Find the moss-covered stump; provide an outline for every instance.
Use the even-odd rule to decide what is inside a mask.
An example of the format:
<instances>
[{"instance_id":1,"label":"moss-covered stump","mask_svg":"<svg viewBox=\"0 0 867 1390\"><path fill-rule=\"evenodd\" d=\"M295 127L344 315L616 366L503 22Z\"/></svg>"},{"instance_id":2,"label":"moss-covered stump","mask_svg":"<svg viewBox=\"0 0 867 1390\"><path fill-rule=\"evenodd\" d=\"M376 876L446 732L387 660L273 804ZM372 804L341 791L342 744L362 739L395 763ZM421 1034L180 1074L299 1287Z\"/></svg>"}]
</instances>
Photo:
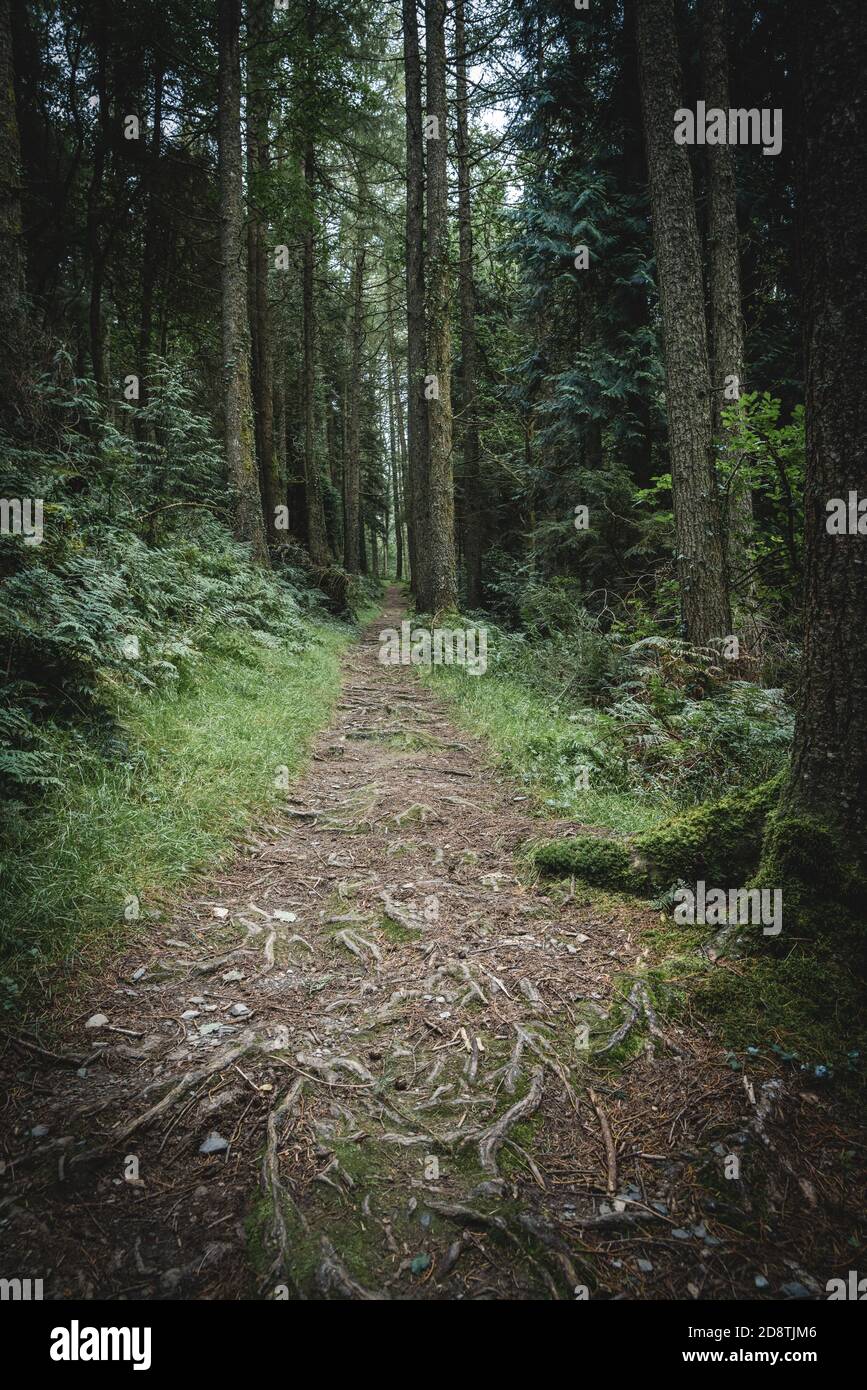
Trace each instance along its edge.
<instances>
[{"instance_id":1,"label":"moss-covered stump","mask_svg":"<svg viewBox=\"0 0 867 1390\"><path fill-rule=\"evenodd\" d=\"M732 793L713 803L696 807L656 827L625 840L589 835L542 843L533 849L532 860L541 873L550 876L575 876L592 885L643 895L678 881L702 878L712 883L741 882L755 869L761 855L766 821L778 801L783 779L782 774L748 791Z\"/></svg>"}]
</instances>

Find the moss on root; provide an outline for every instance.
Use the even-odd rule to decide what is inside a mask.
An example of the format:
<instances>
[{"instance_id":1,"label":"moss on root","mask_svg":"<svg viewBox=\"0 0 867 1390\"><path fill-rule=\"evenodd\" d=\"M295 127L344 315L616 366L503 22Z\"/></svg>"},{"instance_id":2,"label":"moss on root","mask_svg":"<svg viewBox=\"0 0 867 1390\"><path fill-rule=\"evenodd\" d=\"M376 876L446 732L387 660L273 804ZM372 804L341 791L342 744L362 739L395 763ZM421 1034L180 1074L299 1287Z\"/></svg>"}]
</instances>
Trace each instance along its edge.
<instances>
[{"instance_id":1,"label":"moss on root","mask_svg":"<svg viewBox=\"0 0 867 1390\"><path fill-rule=\"evenodd\" d=\"M591 884L641 895L683 879L698 878L721 883L733 879L741 880L756 867L761 853L766 820L778 801L783 781L780 775L748 791L729 794L716 802L696 807L662 824L624 840L585 835L566 840L547 842L536 847L531 858L541 873L551 876L576 876Z\"/></svg>"},{"instance_id":2,"label":"moss on root","mask_svg":"<svg viewBox=\"0 0 867 1390\"><path fill-rule=\"evenodd\" d=\"M630 851L629 842L606 837L585 835L566 840L548 841L536 847L532 854L532 861L542 874L553 877L575 876L592 885L611 888L621 891L640 893L649 886L647 877L637 866L636 855Z\"/></svg>"}]
</instances>

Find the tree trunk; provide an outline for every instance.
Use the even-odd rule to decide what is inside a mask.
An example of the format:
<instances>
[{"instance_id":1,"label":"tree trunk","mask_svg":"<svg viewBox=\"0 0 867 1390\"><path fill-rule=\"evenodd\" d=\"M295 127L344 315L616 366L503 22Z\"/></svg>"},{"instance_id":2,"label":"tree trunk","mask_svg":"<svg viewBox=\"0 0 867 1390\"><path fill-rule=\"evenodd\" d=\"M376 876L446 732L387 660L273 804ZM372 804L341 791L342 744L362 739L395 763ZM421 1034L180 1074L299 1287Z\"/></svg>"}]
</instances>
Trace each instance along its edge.
<instances>
[{"instance_id":1,"label":"tree trunk","mask_svg":"<svg viewBox=\"0 0 867 1390\"><path fill-rule=\"evenodd\" d=\"M408 386L407 406L408 470L407 506L411 539L410 550L412 590L417 596L424 582L423 572L426 549L420 541L421 533L427 531L427 483L429 451L427 404L424 393L424 379L426 371L424 265L424 147L417 0L402 0L406 109L406 165L407 169L406 230L407 364Z\"/></svg>"},{"instance_id":2,"label":"tree trunk","mask_svg":"<svg viewBox=\"0 0 867 1390\"><path fill-rule=\"evenodd\" d=\"M12 424L26 393L26 361L29 338L25 310L24 264L22 250L22 221L20 192L21 154L14 85L14 69L9 0L0 0L0 325L2 329L2 349L0 353L0 416L6 424Z\"/></svg>"},{"instance_id":3,"label":"tree trunk","mask_svg":"<svg viewBox=\"0 0 867 1390\"><path fill-rule=\"evenodd\" d=\"M400 580L403 576L402 506L400 493L396 438L395 404L390 360L387 356L385 365L386 373L386 388L388 401L390 474L392 495L396 550L396 578Z\"/></svg>"},{"instance_id":4,"label":"tree trunk","mask_svg":"<svg viewBox=\"0 0 867 1390\"><path fill-rule=\"evenodd\" d=\"M455 0L454 10L456 64L456 145L458 180L458 212L460 269L459 282L461 325L461 392L463 472L463 545L465 565L467 606L471 609L480 607L482 600L481 551L481 506L479 468L479 441L476 385L477 353L473 267L473 243L469 170L467 69L464 8L464 0Z\"/></svg>"},{"instance_id":5,"label":"tree trunk","mask_svg":"<svg viewBox=\"0 0 867 1390\"><path fill-rule=\"evenodd\" d=\"M867 12L861 0L840 0L832 7L801 5L801 30L805 144L801 184L801 204L807 443L805 498L805 612L804 653L790 780L784 796L784 809L814 813L836 828L838 849L867 876L867 515L861 514L861 533L828 534L829 500L867 497L867 413L864 408L864 384L867 379L867 246L863 202L867 178L867 87Z\"/></svg>"},{"instance_id":6,"label":"tree trunk","mask_svg":"<svg viewBox=\"0 0 867 1390\"><path fill-rule=\"evenodd\" d=\"M272 541L277 539L276 508L280 501L278 469L274 441L274 348L268 288L268 223L260 207L269 166L269 110L267 64L267 46L271 17L270 0L250 0L248 12L249 52L247 62L247 136L249 208L248 227L249 308L252 352L252 384L259 481L267 534Z\"/></svg>"},{"instance_id":7,"label":"tree trunk","mask_svg":"<svg viewBox=\"0 0 867 1390\"><path fill-rule=\"evenodd\" d=\"M415 572L413 519L410 504L410 485L406 435L400 377L394 339L394 323L392 311L391 278L387 274L386 283L386 314L388 369L391 395L393 400L395 416L396 438L398 453L401 505L399 517L401 529L406 523L406 551L408 558L408 577Z\"/></svg>"},{"instance_id":8,"label":"tree trunk","mask_svg":"<svg viewBox=\"0 0 867 1390\"><path fill-rule=\"evenodd\" d=\"M322 481L316 454L315 416L316 398L316 332L314 294L315 251L313 217L315 199L314 186L314 149L311 141L307 141L304 158L304 177L307 194L307 213L310 220L304 233L302 300L303 310L303 392L304 426L304 467L308 539L311 558L316 565L327 565L331 560L324 509Z\"/></svg>"},{"instance_id":9,"label":"tree trunk","mask_svg":"<svg viewBox=\"0 0 867 1390\"><path fill-rule=\"evenodd\" d=\"M642 139L643 126L637 50L637 10L641 0L623 0L623 44L621 85L618 102L623 114L623 141L620 160L622 188L632 194L636 187L647 187L646 157ZM624 461L632 479L641 488L649 488L654 474L651 403L650 392L645 382L630 400L636 423L634 434L624 445ZM646 285L641 283L621 287L629 335L647 340L650 335L650 310Z\"/></svg>"},{"instance_id":10,"label":"tree trunk","mask_svg":"<svg viewBox=\"0 0 867 1390\"><path fill-rule=\"evenodd\" d=\"M710 318L712 352L711 371L714 435L722 434L721 411L732 399L725 396L727 382L736 377L738 389L743 390L745 367L734 156L730 145L706 145L708 180L707 224ZM703 94L708 108L729 109L729 93L727 43L728 0L702 0L702 60ZM752 495L741 479L735 475L728 496L727 556L730 575L734 583L751 569L750 554L753 520Z\"/></svg>"},{"instance_id":11,"label":"tree trunk","mask_svg":"<svg viewBox=\"0 0 867 1390\"><path fill-rule=\"evenodd\" d=\"M401 390L401 384L397 362L392 361L392 376L399 469L399 486L401 501L401 523L404 533L405 574L408 579L411 573L413 550L413 537L410 525L407 499L409 483L408 470L408 455Z\"/></svg>"},{"instance_id":12,"label":"tree trunk","mask_svg":"<svg viewBox=\"0 0 867 1390\"><path fill-rule=\"evenodd\" d=\"M427 273L426 284L427 334L427 376L434 379L426 390L428 412L429 462L427 485L427 525L416 537L417 554L424 550L419 601L421 609L432 613L457 607L452 456L450 293L448 206L447 119L445 17L447 0L425 0L426 70L427 115L437 121L436 138L427 139Z\"/></svg>"},{"instance_id":13,"label":"tree trunk","mask_svg":"<svg viewBox=\"0 0 867 1390\"><path fill-rule=\"evenodd\" d=\"M244 225L242 201L242 167L240 113L240 0L219 0L219 111L221 275L225 449L228 483L234 493L236 537L250 544L254 560L267 565L268 556L255 454L251 398Z\"/></svg>"},{"instance_id":14,"label":"tree trunk","mask_svg":"<svg viewBox=\"0 0 867 1390\"><path fill-rule=\"evenodd\" d=\"M355 255L351 290L352 308L350 377L348 389L347 430L347 445L343 483L344 539L344 568L352 575L363 571L360 496L360 380L364 335L363 302L364 269L366 253L360 230L359 240Z\"/></svg>"},{"instance_id":15,"label":"tree trunk","mask_svg":"<svg viewBox=\"0 0 867 1390\"><path fill-rule=\"evenodd\" d=\"M102 299L105 275L106 251L101 234L104 212L102 201L105 168L110 141L110 118L107 82L108 18L105 0L97 6L96 27L96 93L98 100L98 122L94 140L93 161L87 196L86 239L90 273L88 316L91 365L95 382L102 392L106 386L105 355L105 326L103 318Z\"/></svg>"},{"instance_id":16,"label":"tree trunk","mask_svg":"<svg viewBox=\"0 0 867 1390\"><path fill-rule=\"evenodd\" d=\"M650 183L654 241L663 322L669 443L683 637L701 645L730 633L730 621L719 502L712 451L712 417L701 260L688 150L674 142L674 112L680 105L681 78L673 0L644 0L639 11L639 61Z\"/></svg>"},{"instance_id":17,"label":"tree trunk","mask_svg":"<svg viewBox=\"0 0 867 1390\"><path fill-rule=\"evenodd\" d=\"M152 351L154 295L158 277L157 233L159 222L159 209L154 186L157 181L162 142L162 119L163 89L165 73L164 60L160 52L155 52L153 64L154 96L153 119L149 154L144 176L146 206L142 272L141 306L138 355L140 382L139 402L144 407L149 399L149 359Z\"/></svg>"}]
</instances>

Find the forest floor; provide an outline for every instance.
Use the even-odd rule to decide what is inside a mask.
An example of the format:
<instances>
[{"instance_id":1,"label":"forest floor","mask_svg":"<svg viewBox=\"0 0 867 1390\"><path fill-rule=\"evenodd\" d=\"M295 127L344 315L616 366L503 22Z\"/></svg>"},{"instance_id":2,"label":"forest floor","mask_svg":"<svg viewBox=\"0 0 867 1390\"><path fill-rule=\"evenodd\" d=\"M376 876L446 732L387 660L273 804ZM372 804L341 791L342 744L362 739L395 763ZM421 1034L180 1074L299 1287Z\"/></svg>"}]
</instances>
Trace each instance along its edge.
<instances>
[{"instance_id":1,"label":"forest floor","mask_svg":"<svg viewBox=\"0 0 867 1390\"><path fill-rule=\"evenodd\" d=\"M576 1298L816 1298L854 1263L867 1151L825 1094L764 1058L733 1072L719 1041L701 1022L655 1010L641 983L658 914L648 904L535 882L521 851L541 835L582 829L549 821L527 793L496 770L484 744L451 724L447 707L406 667L380 666L378 632L403 618L401 593L390 588L383 613L345 655L341 700L304 776L287 793L287 815L242 845L235 861L163 921L141 927L107 973L82 985L46 1034L6 1034L0 1068L9 1095L4 1114L7 1154L0 1186L3 1276L43 1278L46 1298Z\"/></svg>"}]
</instances>

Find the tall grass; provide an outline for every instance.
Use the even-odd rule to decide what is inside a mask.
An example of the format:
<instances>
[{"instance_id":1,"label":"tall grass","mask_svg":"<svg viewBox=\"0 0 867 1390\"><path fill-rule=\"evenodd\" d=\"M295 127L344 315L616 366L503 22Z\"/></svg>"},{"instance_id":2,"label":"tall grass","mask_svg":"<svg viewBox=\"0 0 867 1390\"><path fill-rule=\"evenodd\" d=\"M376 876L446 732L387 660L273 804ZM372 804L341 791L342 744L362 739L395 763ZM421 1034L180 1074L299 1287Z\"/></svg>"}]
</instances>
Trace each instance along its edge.
<instances>
[{"instance_id":1,"label":"tall grass","mask_svg":"<svg viewBox=\"0 0 867 1390\"><path fill-rule=\"evenodd\" d=\"M521 682L492 669L475 678L456 665L419 668L420 677L448 699L460 724L488 740L498 765L526 787L552 815L571 818L583 824L610 828L624 834L640 831L672 814L673 804L660 794L649 796L604 785L612 779L603 762L609 752L593 727L605 719L589 710L581 724L561 713L553 700L531 690ZM588 768L588 788L581 787L581 767Z\"/></svg>"},{"instance_id":2,"label":"tall grass","mask_svg":"<svg viewBox=\"0 0 867 1390\"><path fill-rule=\"evenodd\" d=\"M143 920L189 875L213 864L257 815L276 807L285 794L277 784L280 767L295 775L303 764L315 733L328 722L339 687L338 653L352 634L349 628L324 623L313 628L313 642L300 653L258 644L252 637L233 632L226 648L208 651L191 688L162 693L117 692L117 712L127 747L120 755L104 759L72 738L62 747L61 786L33 810L0 861L5 908L0 926L0 1006L15 1007L21 990L41 982L44 989L81 964L95 965L136 925L125 918L125 904L136 897Z\"/></svg>"}]
</instances>

